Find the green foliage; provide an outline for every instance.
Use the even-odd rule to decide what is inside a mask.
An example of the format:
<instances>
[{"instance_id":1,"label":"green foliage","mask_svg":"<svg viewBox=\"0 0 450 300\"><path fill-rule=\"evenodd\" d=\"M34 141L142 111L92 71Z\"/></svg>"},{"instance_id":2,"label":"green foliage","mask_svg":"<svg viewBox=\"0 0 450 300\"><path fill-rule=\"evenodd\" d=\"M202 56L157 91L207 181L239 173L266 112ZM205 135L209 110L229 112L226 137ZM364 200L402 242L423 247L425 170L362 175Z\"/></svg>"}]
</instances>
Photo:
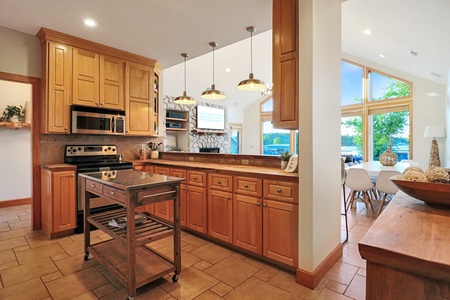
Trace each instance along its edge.
<instances>
[{"instance_id":1,"label":"green foliage","mask_svg":"<svg viewBox=\"0 0 450 300\"><path fill-rule=\"evenodd\" d=\"M283 144L282 138L281 137L277 137L273 140L273 144Z\"/></svg>"},{"instance_id":2,"label":"green foliage","mask_svg":"<svg viewBox=\"0 0 450 300\"><path fill-rule=\"evenodd\" d=\"M411 95L410 94L410 86L407 84L403 82L393 79L389 78L388 81L388 85L387 87L383 89L384 93L381 97L372 99L373 100L381 100L395 98L399 98L407 96Z\"/></svg>"},{"instance_id":3,"label":"green foliage","mask_svg":"<svg viewBox=\"0 0 450 300\"><path fill-rule=\"evenodd\" d=\"M292 154L287 151L282 153L281 153L279 157L282 161L289 161L289 159L294 155Z\"/></svg>"},{"instance_id":4,"label":"green foliage","mask_svg":"<svg viewBox=\"0 0 450 300\"><path fill-rule=\"evenodd\" d=\"M20 119L18 120L23 120L25 117L25 110L21 105L19 106L11 105L7 105L7 106L3 112L2 119L2 120L7 121L14 116L16 116Z\"/></svg>"}]
</instances>

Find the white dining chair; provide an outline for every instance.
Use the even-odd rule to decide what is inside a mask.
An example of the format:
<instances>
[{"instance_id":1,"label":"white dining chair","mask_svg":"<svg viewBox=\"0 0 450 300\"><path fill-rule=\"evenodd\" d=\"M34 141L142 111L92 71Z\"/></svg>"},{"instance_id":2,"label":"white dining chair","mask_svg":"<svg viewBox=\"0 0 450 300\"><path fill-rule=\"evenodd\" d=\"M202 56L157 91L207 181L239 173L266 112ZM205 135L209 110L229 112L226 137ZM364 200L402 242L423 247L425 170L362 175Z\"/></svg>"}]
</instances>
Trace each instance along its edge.
<instances>
[{"instance_id":1,"label":"white dining chair","mask_svg":"<svg viewBox=\"0 0 450 300\"><path fill-rule=\"evenodd\" d=\"M347 210L354 205L355 200L359 199L365 203L367 211L370 205L372 212L375 213L372 202L372 198L374 197L374 187L372 182L366 170L361 168L349 168L347 174L345 185L351 190L348 198L346 211Z\"/></svg>"},{"instance_id":2,"label":"white dining chair","mask_svg":"<svg viewBox=\"0 0 450 300\"><path fill-rule=\"evenodd\" d=\"M345 168L345 158L341 158L341 183L343 190L343 196L344 208L344 212L342 213L341 211L341 216L344 216L345 220L346 230L346 238L344 242L344 243L348 241L348 233L349 235L348 228L348 224L347 207L345 187L345 185L347 174Z\"/></svg>"},{"instance_id":3,"label":"white dining chair","mask_svg":"<svg viewBox=\"0 0 450 300\"><path fill-rule=\"evenodd\" d=\"M400 172L396 171L392 171L382 170L379 174L376 182L375 187L378 192L380 196L381 200L380 206L378 210L377 217L381 214L383 207L389 203L393 195L397 193L398 189L395 185L389 178L392 176L401 174ZM388 200L387 202L385 201Z\"/></svg>"}]
</instances>

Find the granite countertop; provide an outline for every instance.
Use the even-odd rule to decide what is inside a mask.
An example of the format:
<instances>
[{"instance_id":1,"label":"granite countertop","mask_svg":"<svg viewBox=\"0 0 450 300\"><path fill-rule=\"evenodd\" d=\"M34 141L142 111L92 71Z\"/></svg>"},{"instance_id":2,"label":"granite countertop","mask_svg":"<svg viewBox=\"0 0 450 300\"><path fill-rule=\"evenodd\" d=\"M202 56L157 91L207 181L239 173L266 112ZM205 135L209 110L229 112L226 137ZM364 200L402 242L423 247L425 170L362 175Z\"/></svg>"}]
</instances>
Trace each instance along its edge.
<instances>
[{"instance_id":1,"label":"granite countertop","mask_svg":"<svg viewBox=\"0 0 450 300\"><path fill-rule=\"evenodd\" d=\"M185 167L201 169L205 169L221 171L243 172L247 173L265 175L270 175L288 177L298 177L298 173L289 173L277 168L272 168L260 166L236 165L227 164L211 163L202 162L178 161L159 159L148 159L146 160L132 160L133 164L140 164L144 163L147 164L162 165L178 167Z\"/></svg>"},{"instance_id":2,"label":"granite countertop","mask_svg":"<svg viewBox=\"0 0 450 300\"><path fill-rule=\"evenodd\" d=\"M85 173L81 173L78 175L87 179L93 180L121 190L132 190L144 188L170 184L174 183L178 183L184 180L176 177L154 174L147 174L149 173L133 170L118 170L114 171L108 171Z\"/></svg>"}]
</instances>

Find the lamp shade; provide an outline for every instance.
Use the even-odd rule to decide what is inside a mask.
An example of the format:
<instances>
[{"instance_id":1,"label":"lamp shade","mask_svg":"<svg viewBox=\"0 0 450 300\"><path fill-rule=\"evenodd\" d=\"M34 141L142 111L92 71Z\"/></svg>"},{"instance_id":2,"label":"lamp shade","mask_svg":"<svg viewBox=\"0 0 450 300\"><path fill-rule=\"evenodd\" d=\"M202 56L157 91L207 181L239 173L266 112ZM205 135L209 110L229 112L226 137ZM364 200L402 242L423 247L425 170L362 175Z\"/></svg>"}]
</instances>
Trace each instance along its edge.
<instances>
[{"instance_id":1,"label":"lamp shade","mask_svg":"<svg viewBox=\"0 0 450 300\"><path fill-rule=\"evenodd\" d=\"M426 126L423 137L427 137L438 138L445 137L445 131L443 126Z\"/></svg>"}]
</instances>

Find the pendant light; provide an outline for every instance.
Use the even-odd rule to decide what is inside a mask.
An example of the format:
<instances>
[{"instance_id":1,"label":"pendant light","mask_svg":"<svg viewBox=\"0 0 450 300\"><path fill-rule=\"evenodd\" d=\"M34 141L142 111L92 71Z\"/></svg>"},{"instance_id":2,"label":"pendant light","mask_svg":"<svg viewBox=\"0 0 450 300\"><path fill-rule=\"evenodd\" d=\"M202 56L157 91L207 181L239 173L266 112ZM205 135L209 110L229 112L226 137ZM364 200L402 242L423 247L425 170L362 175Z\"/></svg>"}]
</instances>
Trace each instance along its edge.
<instances>
[{"instance_id":1,"label":"pendant light","mask_svg":"<svg viewBox=\"0 0 450 300\"><path fill-rule=\"evenodd\" d=\"M214 100L221 100L226 98L226 96L222 91L218 90L216 90L214 82L214 49L219 45L215 42L210 42L209 45L213 47L213 82L210 89L205 90L202 94L201 97L205 99Z\"/></svg>"},{"instance_id":2,"label":"pendant light","mask_svg":"<svg viewBox=\"0 0 450 300\"><path fill-rule=\"evenodd\" d=\"M183 95L175 98L174 101L174 103L181 104L187 104L185 105L195 104L196 102L196 101L193 97L187 96L186 87L186 58L190 56L186 53L182 53L181 56L184 57L184 88Z\"/></svg>"},{"instance_id":3,"label":"pendant light","mask_svg":"<svg viewBox=\"0 0 450 300\"><path fill-rule=\"evenodd\" d=\"M249 75L249 79L244 80L239 83L237 88L240 90L247 91L260 91L266 88L266 87L265 83L261 80L255 79L253 78L252 67L252 36L254 31L255 33L256 29L252 26L250 26L246 28L247 31L251 33L251 72Z\"/></svg>"}]
</instances>

